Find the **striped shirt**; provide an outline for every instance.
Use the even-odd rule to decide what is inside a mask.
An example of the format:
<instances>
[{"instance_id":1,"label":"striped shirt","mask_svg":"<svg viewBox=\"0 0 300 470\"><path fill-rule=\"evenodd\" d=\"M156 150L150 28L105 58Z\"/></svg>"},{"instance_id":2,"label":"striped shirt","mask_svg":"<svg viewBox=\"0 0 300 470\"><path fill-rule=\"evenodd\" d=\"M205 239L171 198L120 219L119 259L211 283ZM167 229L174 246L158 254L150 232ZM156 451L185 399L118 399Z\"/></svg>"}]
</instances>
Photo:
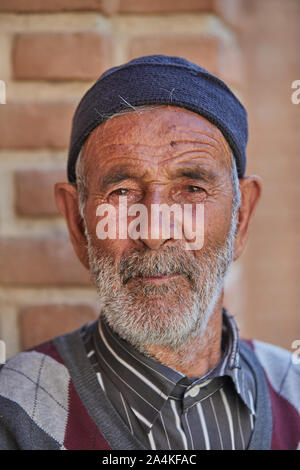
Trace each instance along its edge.
<instances>
[{"instance_id":1,"label":"striped shirt","mask_svg":"<svg viewBox=\"0 0 300 470\"><path fill-rule=\"evenodd\" d=\"M101 315L98 322L88 325L83 331L83 339L88 357L95 371L100 386L131 432L146 448L155 450L246 449L254 427L256 394L254 378L249 367L240 357L238 349L238 331L233 318L223 308L222 357L216 367L201 378L190 378L161 363L138 352L127 342L114 333Z\"/></svg>"}]
</instances>

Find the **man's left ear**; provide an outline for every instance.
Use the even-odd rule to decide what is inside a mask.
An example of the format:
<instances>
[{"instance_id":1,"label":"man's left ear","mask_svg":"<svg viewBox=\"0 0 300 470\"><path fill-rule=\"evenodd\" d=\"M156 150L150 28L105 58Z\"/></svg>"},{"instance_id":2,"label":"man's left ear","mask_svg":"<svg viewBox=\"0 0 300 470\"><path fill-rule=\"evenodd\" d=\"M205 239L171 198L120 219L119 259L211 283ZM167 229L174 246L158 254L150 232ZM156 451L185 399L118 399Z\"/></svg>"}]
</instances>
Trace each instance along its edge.
<instances>
[{"instance_id":1,"label":"man's left ear","mask_svg":"<svg viewBox=\"0 0 300 470\"><path fill-rule=\"evenodd\" d=\"M55 198L57 207L61 214L65 217L68 227L70 238L74 249L79 259L84 266L89 269L88 255L87 250L87 244L82 217L79 212L78 199L78 195L76 187L69 183L55 183Z\"/></svg>"},{"instance_id":2,"label":"man's left ear","mask_svg":"<svg viewBox=\"0 0 300 470\"><path fill-rule=\"evenodd\" d=\"M238 259L242 253L246 244L248 235L249 228L249 224L252 217L257 204L260 198L262 190L262 179L258 176L253 175L238 179L241 193L241 204L237 216L238 220L238 224L234 247L234 260Z\"/></svg>"}]
</instances>

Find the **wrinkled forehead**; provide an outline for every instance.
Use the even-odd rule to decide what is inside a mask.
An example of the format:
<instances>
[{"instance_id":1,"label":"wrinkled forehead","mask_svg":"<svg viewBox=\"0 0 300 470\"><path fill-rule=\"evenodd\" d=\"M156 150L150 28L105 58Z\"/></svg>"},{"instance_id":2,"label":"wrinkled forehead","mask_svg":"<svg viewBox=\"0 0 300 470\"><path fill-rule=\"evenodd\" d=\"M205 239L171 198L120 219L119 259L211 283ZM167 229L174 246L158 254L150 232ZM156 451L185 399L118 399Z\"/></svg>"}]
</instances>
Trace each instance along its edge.
<instances>
[{"instance_id":1,"label":"wrinkled forehead","mask_svg":"<svg viewBox=\"0 0 300 470\"><path fill-rule=\"evenodd\" d=\"M163 106L151 106L125 112L116 115L102 123L91 133L87 140L85 147L86 150L94 146L98 146L105 147L125 143L150 145L159 144L167 144L176 145L177 142L191 141L200 142L214 147L225 154L230 154L230 147L220 130L212 123L202 116L191 111L179 107Z\"/></svg>"}]
</instances>

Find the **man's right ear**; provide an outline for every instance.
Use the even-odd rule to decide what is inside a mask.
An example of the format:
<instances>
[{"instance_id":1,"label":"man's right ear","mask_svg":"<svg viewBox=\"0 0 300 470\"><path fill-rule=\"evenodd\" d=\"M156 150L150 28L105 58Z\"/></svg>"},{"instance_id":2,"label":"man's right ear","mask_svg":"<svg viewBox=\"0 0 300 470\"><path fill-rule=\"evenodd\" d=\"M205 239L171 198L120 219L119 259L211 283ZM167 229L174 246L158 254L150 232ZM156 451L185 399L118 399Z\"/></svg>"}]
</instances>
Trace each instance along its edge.
<instances>
[{"instance_id":1,"label":"man's right ear","mask_svg":"<svg viewBox=\"0 0 300 470\"><path fill-rule=\"evenodd\" d=\"M89 269L88 255L87 250L87 242L85 234L83 220L79 212L78 195L76 187L69 183L55 183L55 198L57 207L60 213L65 217L67 224L71 241L78 258L85 267Z\"/></svg>"}]
</instances>

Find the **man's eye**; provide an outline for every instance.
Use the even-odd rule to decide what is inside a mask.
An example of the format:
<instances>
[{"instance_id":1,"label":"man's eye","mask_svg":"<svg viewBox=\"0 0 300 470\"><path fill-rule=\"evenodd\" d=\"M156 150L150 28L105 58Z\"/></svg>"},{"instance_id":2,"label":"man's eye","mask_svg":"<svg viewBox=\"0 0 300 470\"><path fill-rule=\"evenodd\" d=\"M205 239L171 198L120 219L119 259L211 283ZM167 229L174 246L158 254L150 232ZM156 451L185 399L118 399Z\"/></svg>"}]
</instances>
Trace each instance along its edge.
<instances>
[{"instance_id":1,"label":"man's eye","mask_svg":"<svg viewBox=\"0 0 300 470\"><path fill-rule=\"evenodd\" d=\"M190 192L199 192L203 190L202 188L197 186L189 185L188 187L187 185L187 190Z\"/></svg>"},{"instance_id":2,"label":"man's eye","mask_svg":"<svg viewBox=\"0 0 300 470\"><path fill-rule=\"evenodd\" d=\"M117 189L111 192L113 193L110 194L122 195L120 196L128 194L128 192L129 190L124 188L121 188Z\"/></svg>"}]
</instances>

